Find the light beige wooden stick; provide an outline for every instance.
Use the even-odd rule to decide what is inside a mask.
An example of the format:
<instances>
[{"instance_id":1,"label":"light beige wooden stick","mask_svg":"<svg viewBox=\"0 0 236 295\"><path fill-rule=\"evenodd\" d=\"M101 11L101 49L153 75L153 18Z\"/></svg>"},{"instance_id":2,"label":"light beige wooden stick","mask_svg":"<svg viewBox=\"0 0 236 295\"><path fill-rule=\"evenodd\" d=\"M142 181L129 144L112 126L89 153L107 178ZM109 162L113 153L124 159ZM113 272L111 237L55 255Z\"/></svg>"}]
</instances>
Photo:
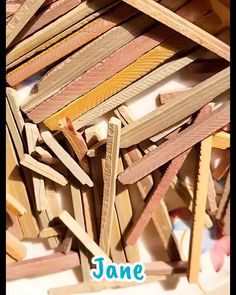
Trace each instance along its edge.
<instances>
[{"instance_id":1,"label":"light beige wooden stick","mask_svg":"<svg viewBox=\"0 0 236 295\"><path fill-rule=\"evenodd\" d=\"M141 283L132 282L110 281L105 281L105 280L97 282L96 281L80 283L76 285L62 287L49 289L48 294L51 295L69 295L83 293L97 292L101 291L105 289L110 289L125 288L149 283L154 282L165 280L166 276L147 276L145 282Z\"/></svg>"},{"instance_id":2,"label":"light beige wooden stick","mask_svg":"<svg viewBox=\"0 0 236 295\"><path fill-rule=\"evenodd\" d=\"M19 217L19 220L23 234L25 238L36 238L39 231L37 223L31 211L30 203L29 202L27 193L26 188L22 179L20 168L18 163L8 129L7 127L6 130L6 176L7 182L6 187L7 193L12 194L22 205L26 209L27 213Z\"/></svg>"},{"instance_id":3,"label":"light beige wooden stick","mask_svg":"<svg viewBox=\"0 0 236 295\"><path fill-rule=\"evenodd\" d=\"M6 233L6 252L15 259L18 260L22 260L26 255L26 249L22 242L21 242L12 234L7 230Z\"/></svg>"},{"instance_id":4,"label":"light beige wooden stick","mask_svg":"<svg viewBox=\"0 0 236 295\"><path fill-rule=\"evenodd\" d=\"M10 106L8 101L6 98L6 119L7 125L9 129L17 154L18 158L20 159L24 153L24 148L20 134L15 122Z\"/></svg>"},{"instance_id":5,"label":"light beige wooden stick","mask_svg":"<svg viewBox=\"0 0 236 295\"><path fill-rule=\"evenodd\" d=\"M190 241L189 254L187 276L190 283L198 283L198 275L200 268L200 261L202 245L203 234L204 220L204 216L206 208L207 194L208 189L209 171L210 163L211 159L212 139L212 135L203 140L200 145L200 152L199 163L198 178L196 194L194 201L193 210L193 220L192 224Z\"/></svg>"},{"instance_id":6,"label":"light beige wooden stick","mask_svg":"<svg viewBox=\"0 0 236 295\"><path fill-rule=\"evenodd\" d=\"M25 123L21 112L20 109L19 96L17 90L14 89L9 87L6 87L6 92L9 103L11 109L16 122L17 127L19 131L20 135L22 135Z\"/></svg>"},{"instance_id":7,"label":"light beige wooden stick","mask_svg":"<svg viewBox=\"0 0 236 295\"><path fill-rule=\"evenodd\" d=\"M39 236L41 238L49 238L49 237L61 235L65 233L65 226L60 224L61 225L56 225L52 227L45 228L40 231Z\"/></svg>"},{"instance_id":8,"label":"light beige wooden stick","mask_svg":"<svg viewBox=\"0 0 236 295\"><path fill-rule=\"evenodd\" d=\"M39 211L45 210L47 208L45 190L44 179L42 176L38 174L33 171L31 171L34 193L36 208ZM36 124L29 123L25 123L25 131L27 142L28 150L29 154L30 154L35 151L36 144L38 140L39 136L39 132Z\"/></svg>"},{"instance_id":9,"label":"light beige wooden stick","mask_svg":"<svg viewBox=\"0 0 236 295\"><path fill-rule=\"evenodd\" d=\"M27 154L26 155L25 153L20 162L21 165L43 176L50 179L59 184L63 186L65 186L68 182L64 176L59 173L54 169L47 165L39 162Z\"/></svg>"},{"instance_id":10,"label":"light beige wooden stick","mask_svg":"<svg viewBox=\"0 0 236 295\"><path fill-rule=\"evenodd\" d=\"M89 176L87 175L75 161L63 148L57 141L49 131L42 131L41 135L44 141L47 145L55 154L62 162L71 172L83 185L86 184L91 187L93 186L93 183Z\"/></svg>"},{"instance_id":11,"label":"light beige wooden stick","mask_svg":"<svg viewBox=\"0 0 236 295\"><path fill-rule=\"evenodd\" d=\"M178 32L189 38L195 42L215 53L226 60L230 61L230 47L226 44L207 32L175 13L158 3L153 0L122 0L129 4L159 21Z\"/></svg>"},{"instance_id":12,"label":"light beige wooden stick","mask_svg":"<svg viewBox=\"0 0 236 295\"><path fill-rule=\"evenodd\" d=\"M60 252L49 255L26 260L9 265L6 270L6 277L7 281L20 279L25 278L25 279L34 277L43 276L50 274L59 272L79 266L79 258L76 252L71 251L66 255Z\"/></svg>"},{"instance_id":13,"label":"light beige wooden stick","mask_svg":"<svg viewBox=\"0 0 236 295\"><path fill-rule=\"evenodd\" d=\"M139 250L137 245L129 246L131 245L126 245L124 242L124 238L126 233L129 229L131 225L132 221L132 210L129 193L128 188L117 181L116 189L115 206L119 223L124 247L124 249L126 256L128 262L136 262L140 260ZM118 173L121 173L124 169L123 164L121 158L119 158L118 161Z\"/></svg>"},{"instance_id":14,"label":"light beige wooden stick","mask_svg":"<svg viewBox=\"0 0 236 295\"><path fill-rule=\"evenodd\" d=\"M104 176L104 185L103 196L102 211L101 224L99 244L102 249L103 249L105 253L109 254L110 241L111 237L111 233L113 221L114 206L115 200L116 186L117 170L119 150L120 139L121 123L116 117L112 117L108 123L107 143L106 148L106 158Z\"/></svg>"},{"instance_id":15,"label":"light beige wooden stick","mask_svg":"<svg viewBox=\"0 0 236 295\"><path fill-rule=\"evenodd\" d=\"M73 233L68 229L66 232L65 236L60 248L60 251L65 254L68 254L71 250L72 245L73 241Z\"/></svg>"},{"instance_id":16,"label":"light beige wooden stick","mask_svg":"<svg viewBox=\"0 0 236 295\"><path fill-rule=\"evenodd\" d=\"M8 47L19 33L40 7L46 0L25 0L24 2L16 12L7 24L6 29L6 46L8 49Z\"/></svg>"},{"instance_id":17,"label":"light beige wooden stick","mask_svg":"<svg viewBox=\"0 0 236 295\"><path fill-rule=\"evenodd\" d=\"M7 194L6 199L6 208L11 212L16 215L22 215L27 212L23 205L16 199L10 194Z\"/></svg>"},{"instance_id":18,"label":"light beige wooden stick","mask_svg":"<svg viewBox=\"0 0 236 295\"><path fill-rule=\"evenodd\" d=\"M127 147L137 143L158 133L190 115L211 101L217 96L229 89L230 85L230 81L229 76L230 70L229 67L198 84L190 90L183 94L178 96L177 98L159 107L155 110L125 127L122 128L121 135L121 147Z\"/></svg>"},{"instance_id":19,"label":"light beige wooden stick","mask_svg":"<svg viewBox=\"0 0 236 295\"><path fill-rule=\"evenodd\" d=\"M121 232L117 214L116 208L114 207L113 217L111 234L110 245L110 250L109 252L113 262L116 263L127 263L126 258L123 246ZM103 180L105 177L105 169L106 159L104 158L102 158L102 164Z\"/></svg>"},{"instance_id":20,"label":"light beige wooden stick","mask_svg":"<svg viewBox=\"0 0 236 295\"><path fill-rule=\"evenodd\" d=\"M94 256L103 256L109 259L104 251L90 238L84 230L75 220L68 212L64 210L59 216L60 220L68 227L81 242Z\"/></svg>"},{"instance_id":21,"label":"light beige wooden stick","mask_svg":"<svg viewBox=\"0 0 236 295\"><path fill-rule=\"evenodd\" d=\"M216 193L214 182L212 177L211 170L209 173L208 189L207 200L207 208L209 212L207 212L211 215L213 215L215 214L217 210ZM214 138L213 139L214 141Z\"/></svg>"},{"instance_id":22,"label":"light beige wooden stick","mask_svg":"<svg viewBox=\"0 0 236 295\"><path fill-rule=\"evenodd\" d=\"M84 231L85 229L85 221L83 209L82 198L80 189L75 187L73 183L70 184L70 185L72 200L73 207L75 219L82 228ZM84 245L80 243L78 239L78 243L80 258L83 281L89 281L91 280L90 273L90 267L88 257L88 252Z\"/></svg>"},{"instance_id":23,"label":"light beige wooden stick","mask_svg":"<svg viewBox=\"0 0 236 295\"><path fill-rule=\"evenodd\" d=\"M6 229L10 232L20 240L24 239L21 227L19 221L19 217L13 214L7 209L6 210Z\"/></svg>"},{"instance_id":24,"label":"light beige wooden stick","mask_svg":"<svg viewBox=\"0 0 236 295\"><path fill-rule=\"evenodd\" d=\"M230 192L230 170L227 176L223 193L217 210L216 217L218 219L222 218L222 217L224 213L224 211L226 207L227 202L229 198Z\"/></svg>"}]
</instances>

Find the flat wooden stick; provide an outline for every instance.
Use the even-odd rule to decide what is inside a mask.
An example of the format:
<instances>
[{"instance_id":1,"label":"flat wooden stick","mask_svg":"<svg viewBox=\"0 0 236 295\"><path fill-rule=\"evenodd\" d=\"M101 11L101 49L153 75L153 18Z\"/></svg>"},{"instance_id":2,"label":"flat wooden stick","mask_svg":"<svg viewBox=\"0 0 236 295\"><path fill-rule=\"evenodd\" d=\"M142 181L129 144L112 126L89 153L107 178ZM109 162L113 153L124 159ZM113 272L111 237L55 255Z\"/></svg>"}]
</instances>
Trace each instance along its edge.
<instances>
[{"instance_id":1,"label":"flat wooden stick","mask_svg":"<svg viewBox=\"0 0 236 295\"><path fill-rule=\"evenodd\" d=\"M180 16L169 10L152 0L123 0L127 3L131 5L161 22L194 41L220 56L221 57L229 61L230 61L230 47L202 29L186 20Z\"/></svg>"},{"instance_id":2,"label":"flat wooden stick","mask_svg":"<svg viewBox=\"0 0 236 295\"><path fill-rule=\"evenodd\" d=\"M116 117L112 117L108 123L107 143L106 150L106 158L104 176L104 182L103 199L102 208L101 225L99 243L100 247L109 255L110 241L111 237L111 233L113 221L114 205L115 201L116 185L117 170L119 150L120 137L121 123Z\"/></svg>"},{"instance_id":3,"label":"flat wooden stick","mask_svg":"<svg viewBox=\"0 0 236 295\"><path fill-rule=\"evenodd\" d=\"M165 64L154 70L149 74L148 74L118 93L112 96L92 109L88 111L83 115L73 121L74 127L77 129L79 129L90 123L94 120L98 118L99 116L103 115L123 103L137 95L141 93L153 85L156 84L187 65L192 62L200 56L205 51L201 48L196 50L192 53L188 55L173 61L170 61Z\"/></svg>"},{"instance_id":4,"label":"flat wooden stick","mask_svg":"<svg viewBox=\"0 0 236 295\"><path fill-rule=\"evenodd\" d=\"M126 233L129 229L131 225L132 221L132 210L129 193L128 188L124 186L119 182L117 180L116 188L115 207L119 223L122 239L124 249L127 261L131 263L134 262L138 262L140 259L139 250L137 245L132 246L128 245L125 245L124 240L125 235ZM118 161L118 173L121 173L124 169L123 164L121 158L119 158Z\"/></svg>"},{"instance_id":5,"label":"flat wooden stick","mask_svg":"<svg viewBox=\"0 0 236 295\"><path fill-rule=\"evenodd\" d=\"M16 260L6 253L6 265L11 264L16 262Z\"/></svg>"},{"instance_id":6,"label":"flat wooden stick","mask_svg":"<svg viewBox=\"0 0 236 295\"><path fill-rule=\"evenodd\" d=\"M49 255L26 260L9 265L6 270L6 277L7 281L20 279L25 278L29 278L48 275L49 274L60 272L65 270L74 268L80 265L78 254L76 252L70 251L67 255L60 253L56 253Z\"/></svg>"},{"instance_id":7,"label":"flat wooden stick","mask_svg":"<svg viewBox=\"0 0 236 295\"><path fill-rule=\"evenodd\" d=\"M31 36L25 40L24 40L15 46L10 51L7 55L6 61L8 65L24 54L32 50L43 43L60 33L66 29L70 26L73 25L95 11L112 1L106 0L102 0L98 3L92 0L89 4L86 2L81 3L81 4L72 10L56 20Z\"/></svg>"},{"instance_id":8,"label":"flat wooden stick","mask_svg":"<svg viewBox=\"0 0 236 295\"><path fill-rule=\"evenodd\" d=\"M47 165L39 162L27 154L26 155L25 153L20 162L21 165L53 181L63 186L65 186L68 182L66 178L54 169Z\"/></svg>"},{"instance_id":9,"label":"flat wooden stick","mask_svg":"<svg viewBox=\"0 0 236 295\"><path fill-rule=\"evenodd\" d=\"M142 55L149 51L175 33L174 31L163 25L157 24L155 26L146 32L120 48L101 62L97 64L81 75L76 78L51 97L42 97L41 99L31 103L31 108L27 110L28 116L31 120L37 119L37 122L45 119L69 103L88 92L129 65ZM196 9L194 9L194 13L187 13L195 8L196 0L194 0L185 5L176 12L192 21L194 21L209 10L209 4L204 3ZM181 6L183 0L176 2ZM77 88L77 92L73 90ZM30 109L33 111L29 113ZM26 111L25 107L23 111Z\"/></svg>"},{"instance_id":10,"label":"flat wooden stick","mask_svg":"<svg viewBox=\"0 0 236 295\"><path fill-rule=\"evenodd\" d=\"M212 176L211 171L209 171L208 192L207 195L207 206L208 212L210 215L214 215L216 213L217 209L216 196L216 192L214 182ZM213 139L214 141L214 136Z\"/></svg>"},{"instance_id":11,"label":"flat wooden stick","mask_svg":"<svg viewBox=\"0 0 236 295\"><path fill-rule=\"evenodd\" d=\"M16 38L12 44L17 43L22 40L31 35L43 27L44 27L55 20L56 19L62 16L77 6L81 3L81 0L56 0L58 1L52 3L45 8L33 18L31 19L25 27Z\"/></svg>"},{"instance_id":12,"label":"flat wooden stick","mask_svg":"<svg viewBox=\"0 0 236 295\"><path fill-rule=\"evenodd\" d=\"M10 212L6 207L6 226L7 230L13 234L14 236L20 240L22 240L24 238L23 234L19 221L19 217Z\"/></svg>"},{"instance_id":13,"label":"flat wooden stick","mask_svg":"<svg viewBox=\"0 0 236 295\"><path fill-rule=\"evenodd\" d=\"M31 171L34 193L36 208L39 211L45 210L47 208L45 190L44 178L40 175L36 173L33 171ZM26 123L25 126L25 131L27 142L28 150L29 154L30 154L35 151L36 144L38 140L39 136L39 132L37 126L34 124L30 123Z\"/></svg>"},{"instance_id":14,"label":"flat wooden stick","mask_svg":"<svg viewBox=\"0 0 236 295\"><path fill-rule=\"evenodd\" d=\"M227 202L229 198L230 192L230 171L229 171L227 176L223 193L221 198L220 201L216 214L216 216L214 216L218 219L221 219L224 213L224 211L226 207Z\"/></svg>"},{"instance_id":15,"label":"flat wooden stick","mask_svg":"<svg viewBox=\"0 0 236 295\"><path fill-rule=\"evenodd\" d=\"M32 17L35 13L45 1L46 0L26 0L20 7L13 16L7 24L6 29L6 45L7 49L10 44L11 44L14 39L20 32L27 23Z\"/></svg>"},{"instance_id":16,"label":"flat wooden stick","mask_svg":"<svg viewBox=\"0 0 236 295\"><path fill-rule=\"evenodd\" d=\"M230 235L230 200L229 198L227 205L225 213L223 219L223 229L222 231L224 235Z\"/></svg>"},{"instance_id":17,"label":"flat wooden stick","mask_svg":"<svg viewBox=\"0 0 236 295\"><path fill-rule=\"evenodd\" d=\"M42 147L40 146L36 146L34 151L32 153L31 151L31 156L35 158L37 160L43 163L51 166L52 165L56 165L60 164L60 160L57 158L53 156L46 150Z\"/></svg>"},{"instance_id":18,"label":"flat wooden stick","mask_svg":"<svg viewBox=\"0 0 236 295\"><path fill-rule=\"evenodd\" d=\"M82 198L80 189L76 188L71 182L70 189L71 187L71 192L73 207L75 219L82 228L83 230L87 229L85 227L85 219L83 209ZM88 250L78 241L79 250L81 266L83 281L89 281L91 280L90 273L90 266L88 256Z\"/></svg>"},{"instance_id":19,"label":"flat wooden stick","mask_svg":"<svg viewBox=\"0 0 236 295\"><path fill-rule=\"evenodd\" d=\"M6 199L6 209L13 213L14 215L18 215L19 216L24 214L25 212L26 214L26 210L22 204L10 194L7 194Z\"/></svg>"},{"instance_id":20,"label":"flat wooden stick","mask_svg":"<svg viewBox=\"0 0 236 295\"><path fill-rule=\"evenodd\" d=\"M26 188L22 179L19 165L16 156L10 136L8 129L6 129L6 165L7 193L11 194L23 205L26 210L28 212L19 217L19 220L23 234L25 238L36 238L39 231L37 223L33 215L32 214L30 205L27 193Z\"/></svg>"},{"instance_id":21,"label":"flat wooden stick","mask_svg":"<svg viewBox=\"0 0 236 295\"><path fill-rule=\"evenodd\" d=\"M18 44L11 50L7 56L7 65L6 70L10 69L23 62L30 58L39 52L41 52L61 40L90 22L112 7L115 3L111 0L113 3L98 10L99 11L94 10L92 14L90 14L86 17L70 26L56 35L50 38L51 30L48 31L48 27L55 24L56 21L37 32L28 39L28 41L33 39L34 42L41 38L40 46L39 44L38 47L36 42L35 47L28 52L24 54L24 46L27 48L28 45L22 41L23 42ZM14 48L15 49L22 44L24 44L22 51L19 47L19 52L14 52ZM73 23L72 17L68 17L68 21L63 23L66 24L69 20ZM86 5L86 2L81 3L80 7ZM57 19L61 21L65 17L63 16ZM41 43L46 34L46 39L45 42ZM80 17L79 12L73 16ZM75 7L70 13L76 11ZM103 1L94 4L99 5ZM47 32L49 32L49 40L47 36ZM38 38L34 39L36 34ZM55 32L55 28L53 28L53 32ZM109 0L104 0L107 2ZM22 57L17 57L20 55ZM57 27L56 29L58 29L58 25ZM44 33L46 29L46 33Z\"/></svg>"},{"instance_id":22,"label":"flat wooden stick","mask_svg":"<svg viewBox=\"0 0 236 295\"><path fill-rule=\"evenodd\" d=\"M105 281L105 280L97 282L96 281L80 283L76 285L62 287L49 289L49 295L70 295L78 293L84 293L96 292L101 291L105 289L112 289L125 288L139 285L154 282L161 281L165 279L165 276L147 276L145 282L141 283L131 282L111 281Z\"/></svg>"},{"instance_id":23,"label":"flat wooden stick","mask_svg":"<svg viewBox=\"0 0 236 295\"><path fill-rule=\"evenodd\" d=\"M109 259L104 251L88 236L84 230L73 218L68 212L64 210L59 216L60 219L73 233L89 251L95 256L103 256Z\"/></svg>"},{"instance_id":24,"label":"flat wooden stick","mask_svg":"<svg viewBox=\"0 0 236 295\"><path fill-rule=\"evenodd\" d=\"M40 53L28 61L24 64L19 66L16 71L14 69L7 77L8 83L12 86L16 85L24 80L57 61L73 52L88 43L95 39L99 36L108 31L120 23L139 12L131 6L121 2L117 4L117 6L113 7L102 15L93 21L89 23L85 26L71 34L66 38L58 42L49 48Z\"/></svg>"},{"instance_id":25,"label":"flat wooden stick","mask_svg":"<svg viewBox=\"0 0 236 295\"><path fill-rule=\"evenodd\" d=\"M178 273L186 273L187 267L187 262L183 261L173 261L169 262L159 261L151 261L153 262L144 263L145 271L146 275L172 275Z\"/></svg>"},{"instance_id":26,"label":"flat wooden stick","mask_svg":"<svg viewBox=\"0 0 236 295\"><path fill-rule=\"evenodd\" d=\"M89 176L86 174L74 160L63 148L57 141L49 131L42 131L41 135L44 141L47 145L55 154L61 161L71 172L83 185L86 184L91 187L93 186L93 183Z\"/></svg>"},{"instance_id":27,"label":"flat wooden stick","mask_svg":"<svg viewBox=\"0 0 236 295\"><path fill-rule=\"evenodd\" d=\"M203 106L211 101L217 96L229 89L230 85L229 80L229 68L227 68L200 83L187 92L179 96L175 99L159 107L147 115L136 121L128 126L126 126L122 129L121 140L121 147L128 147L156 134L161 131L167 128L190 115L194 112L198 110ZM176 110L180 110L177 112Z\"/></svg>"},{"instance_id":28,"label":"flat wooden stick","mask_svg":"<svg viewBox=\"0 0 236 295\"><path fill-rule=\"evenodd\" d=\"M230 149L226 149L224 153L225 155L220 160L220 162L216 168L212 169L212 176L214 180L220 181L226 175L230 168Z\"/></svg>"},{"instance_id":29,"label":"flat wooden stick","mask_svg":"<svg viewBox=\"0 0 236 295\"><path fill-rule=\"evenodd\" d=\"M193 213L190 242L189 253L188 265L187 276L189 283L197 283L198 279L198 275L200 268L200 261L202 245L203 234L204 222L204 216L206 208L207 194L208 189L209 171L211 158L212 140L211 136L202 141L200 146L200 150L199 165L197 186L196 193L193 206Z\"/></svg>"},{"instance_id":30,"label":"flat wooden stick","mask_svg":"<svg viewBox=\"0 0 236 295\"><path fill-rule=\"evenodd\" d=\"M154 212L151 217L152 222L156 230L159 235L162 242L163 246L166 250L167 254L171 260L176 260L180 259L180 255L175 241L173 235L172 227L166 206L162 200L159 205ZM141 213L145 205L145 200L150 190L146 190L145 186L138 186L136 183L131 186L136 186L138 190L138 193L135 193L134 199L135 199L135 204L133 204L134 200L131 202L135 207L136 215ZM129 154L125 151L122 152L124 161L128 166L132 164L132 160L129 158ZM149 183L149 187L152 187L153 182ZM141 152L139 157L142 157ZM141 197L137 199L138 195ZM160 178L159 174L157 178ZM147 179L149 182L151 181ZM131 196L131 190L130 193Z\"/></svg>"},{"instance_id":31,"label":"flat wooden stick","mask_svg":"<svg viewBox=\"0 0 236 295\"><path fill-rule=\"evenodd\" d=\"M122 173L117 178L124 184L133 183L137 181L150 173L170 160L174 157L183 152L197 143L207 137L227 124L230 120L229 109L230 111L230 102L228 101L221 106L210 114L203 120L197 124L193 124L189 127L179 133L177 137L169 140L159 146L153 151L129 167Z\"/></svg>"},{"instance_id":32,"label":"flat wooden stick","mask_svg":"<svg viewBox=\"0 0 236 295\"><path fill-rule=\"evenodd\" d=\"M72 232L69 229L67 230L62 243L60 247L60 251L65 254L68 254L71 250L72 245L73 241L73 237L74 237Z\"/></svg>"},{"instance_id":33,"label":"flat wooden stick","mask_svg":"<svg viewBox=\"0 0 236 295\"><path fill-rule=\"evenodd\" d=\"M63 109L44 121L44 123L49 129L53 130L58 129L58 120L63 117L69 117L72 121L87 111L108 98L131 84L167 60L178 52L192 48L194 45L190 40L178 35L175 35L141 57L136 61L126 68L94 89L71 103ZM202 25L207 27L212 20L208 22L205 18L201 19ZM214 28L209 28L212 30L218 30L214 24ZM100 98L94 101L94 97ZM214 17L210 15L209 18Z\"/></svg>"},{"instance_id":34,"label":"flat wooden stick","mask_svg":"<svg viewBox=\"0 0 236 295\"><path fill-rule=\"evenodd\" d=\"M22 260L26 255L26 248L23 244L23 243L19 241L16 237L7 230L6 231L6 252L15 259L18 260Z\"/></svg>"}]
</instances>

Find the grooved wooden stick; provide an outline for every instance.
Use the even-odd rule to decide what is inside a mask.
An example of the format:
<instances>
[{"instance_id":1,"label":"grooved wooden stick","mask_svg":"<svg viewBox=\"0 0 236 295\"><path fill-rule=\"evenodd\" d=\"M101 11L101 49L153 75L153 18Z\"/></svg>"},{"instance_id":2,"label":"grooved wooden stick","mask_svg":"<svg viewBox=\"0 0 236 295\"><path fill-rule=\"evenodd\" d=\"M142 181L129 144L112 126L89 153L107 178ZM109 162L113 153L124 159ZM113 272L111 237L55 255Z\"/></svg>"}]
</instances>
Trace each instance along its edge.
<instances>
[{"instance_id":1,"label":"grooved wooden stick","mask_svg":"<svg viewBox=\"0 0 236 295\"><path fill-rule=\"evenodd\" d=\"M104 60L93 67L83 74L77 77L58 92L51 97L43 97L30 104L27 110L24 106L24 111L28 113L28 117L32 120L42 121L75 99L91 90L130 64L138 58L169 37L174 34L174 31L163 25L157 24L147 32L125 45ZM194 9L197 1L195 0L176 11L181 15L185 16L189 20L194 21L207 11L209 9L208 5L201 5L200 8L193 10L196 12L190 14L187 12ZM33 111L29 113L31 109Z\"/></svg>"},{"instance_id":2,"label":"grooved wooden stick","mask_svg":"<svg viewBox=\"0 0 236 295\"><path fill-rule=\"evenodd\" d=\"M177 35L175 35L141 57L129 66L88 93L71 103L63 109L47 119L43 122L49 129L53 130L58 129L58 120L62 117L68 116L72 121L106 99L129 85L149 72L168 59L176 54L176 53L193 47L194 45L190 39ZM208 28L210 23L212 22L208 20L216 17L212 15L209 15L200 19L199 23L211 30L218 30L214 24L212 28Z\"/></svg>"},{"instance_id":3,"label":"grooved wooden stick","mask_svg":"<svg viewBox=\"0 0 236 295\"><path fill-rule=\"evenodd\" d=\"M87 1L80 4L80 5L56 20L44 28L34 34L25 40L16 45L7 55L6 60L7 65L12 62L24 54L35 48L56 35L63 31L69 27L95 11L101 8L113 0L100 0L99 2L92 0L88 5Z\"/></svg>"},{"instance_id":4,"label":"grooved wooden stick","mask_svg":"<svg viewBox=\"0 0 236 295\"><path fill-rule=\"evenodd\" d=\"M127 3L131 5L154 18L159 21L170 27L194 41L205 47L211 51L215 53L226 60L230 61L230 47L202 29L195 25L187 21L181 17L152 0L123 0Z\"/></svg>"},{"instance_id":5,"label":"grooved wooden stick","mask_svg":"<svg viewBox=\"0 0 236 295\"><path fill-rule=\"evenodd\" d=\"M137 181L150 173L170 160L174 157L185 151L200 141L207 137L227 124L230 120L230 102L228 101L220 107L214 111L198 124L194 124L179 133L177 137L169 140L159 146L153 151L148 154L138 161L133 164L129 167L122 173L117 178L124 184L133 183Z\"/></svg>"},{"instance_id":6,"label":"grooved wooden stick","mask_svg":"<svg viewBox=\"0 0 236 295\"><path fill-rule=\"evenodd\" d=\"M45 1L46 0L26 0L20 7L13 16L7 24L6 29L6 47L8 47L23 28L35 13Z\"/></svg>"},{"instance_id":7,"label":"grooved wooden stick","mask_svg":"<svg viewBox=\"0 0 236 295\"><path fill-rule=\"evenodd\" d=\"M121 138L121 147L126 147L137 143L167 128L190 115L194 112L198 110L203 106L213 100L217 96L229 89L230 85L229 76L230 70L229 67L200 83L185 93L180 95L175 99L159 107L155 110L138 120L122 129Z\"/></svg>"},{"instance_id":8,"label":"grooved wooden stick","mask_svg":"<svg viewBox=\"0 0 236 295\"><path fill-rule=\"evenodd\" d=\"M117 7L113 7L98 18L88 24L72 34L62 40L58 42L53 46L44 51L22 65L8 74L7 75L7 79L8 83L12 86L16 85L22 81L29 77L53 63L57 61L61 58L66 56L89 42L117 25L121 22L134 15L138 13L134 8L124 3L119 3Z\"/></svg>"},{"instance_id":9,"label":"grooved wooden stick","mask_svg":"<svg viewBox=\"0 0 236 295\"><path fill-rule=\"evenodd\" d=\"M206 208L207 195L209 175L209 171L211 158L212 140L212 136L209 136L201 142L200 149L199 166L198 175L198 179L196 193L193 206L193 217L192 222L190 242L189 253L188 265L187 276L190 283L197 283L198 279L198 275L200 268L200 261L202 245L203 234L204 222L204 216Z\"/></svg>"},{"instance_id":10,"label":"grooved wooden stick","mask_svg":"<svg viewBox=\"0 0 236 295\"><path fill-rule=\"evenodd\" d=\"M104 186L103 195L102 210L101 223L99 243L100 246L108 256L109 255L110 243L113 220L116 187L117 167L118 163L119 147L120 137L121 123L116 117L112 117L108 123L108 131L107 138L106 155L104 175Z\"/></svg>"}]
</instances>

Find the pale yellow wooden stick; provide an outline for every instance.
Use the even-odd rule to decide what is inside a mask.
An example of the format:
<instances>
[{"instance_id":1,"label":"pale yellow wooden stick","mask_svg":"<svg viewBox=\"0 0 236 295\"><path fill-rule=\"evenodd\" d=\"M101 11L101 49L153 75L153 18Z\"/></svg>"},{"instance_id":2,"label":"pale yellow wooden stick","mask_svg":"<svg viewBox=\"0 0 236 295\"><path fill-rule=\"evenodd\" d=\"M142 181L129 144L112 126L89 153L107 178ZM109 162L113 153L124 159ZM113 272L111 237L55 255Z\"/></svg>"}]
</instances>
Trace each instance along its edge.
<instances>
[{"instance_id":1,"label":"pale yellow wooden stick","mask_svg":"<svg viewBox=\"0 0 236 295\"><path fill-rule=\"evenodd\" d=\"M18 260L18 261L23 259L26 255L26 248L23 244L23 243L19 241L16 237L7 230L6 233L6 250L7 254L8 254L15 259Z\"/></svg>"},{"instance_id":2,"label":"pale yellow wooden stick","mask_svg":"<svg viewBox=\"0 0 236 295\"><path fill-rule=\"evenodd\" d=\"M10 194L7 194L6 199L6 208L11 212L16 215L22 215L27 212L23 205L16 199Z\"/></svg>"},{"instance_id":3,"label":"pale yellow wooden stick","mask_svg":"<svg viewBox=\"0 0 236 295\"><path fill-rule=\"evenodd\" d=\"M112 116L108 124L108 129L106 151L106 156L104 176L104 187L103 196L102 211L101 224L99 245L104 251L109 256L110 241L111 237L111 233L113 221L114 206L115 200L116 186L117 170L120 140L121 124L120 120Z\"/></svg>"}]
</instances>

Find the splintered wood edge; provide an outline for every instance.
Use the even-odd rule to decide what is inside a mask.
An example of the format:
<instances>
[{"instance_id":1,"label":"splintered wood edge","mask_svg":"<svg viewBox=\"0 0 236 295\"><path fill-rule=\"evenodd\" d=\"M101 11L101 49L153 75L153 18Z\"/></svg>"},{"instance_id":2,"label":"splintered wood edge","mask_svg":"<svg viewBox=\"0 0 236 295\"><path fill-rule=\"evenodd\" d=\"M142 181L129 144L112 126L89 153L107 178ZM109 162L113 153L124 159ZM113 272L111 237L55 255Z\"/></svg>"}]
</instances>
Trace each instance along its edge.
<instances>
[{"instance_id":1,"label":"splintered wood edge","mask_svg":"<svg viewBox=\"0 0 236 295\"><path fill-rule=\"evenodd\" d=\"M118 165L118 160L120 144L121 123L119 119L112 117L108 123L108 129L106 151L106 155L104 175L104 186L103 195L102 210L101 223L99 243L100 247L104 249L105 253L109 254L109 247L110 243L112 226L113 222L113 213L115 200L116 186L117 171Z\"/></svg>"},{"instance_id":2,"label":"splintered wood edge","mask_svg":"<svg viewBox=\"0 0 236 295\"><path fill-rule=\"evenodd\" d=\"M153 0L122 0L131 5L159 21L183 35L189 38L195 42L215 53L230 62L230 47L226 44L207 32L168 9Z\"/></svg>"}]
</instances>

